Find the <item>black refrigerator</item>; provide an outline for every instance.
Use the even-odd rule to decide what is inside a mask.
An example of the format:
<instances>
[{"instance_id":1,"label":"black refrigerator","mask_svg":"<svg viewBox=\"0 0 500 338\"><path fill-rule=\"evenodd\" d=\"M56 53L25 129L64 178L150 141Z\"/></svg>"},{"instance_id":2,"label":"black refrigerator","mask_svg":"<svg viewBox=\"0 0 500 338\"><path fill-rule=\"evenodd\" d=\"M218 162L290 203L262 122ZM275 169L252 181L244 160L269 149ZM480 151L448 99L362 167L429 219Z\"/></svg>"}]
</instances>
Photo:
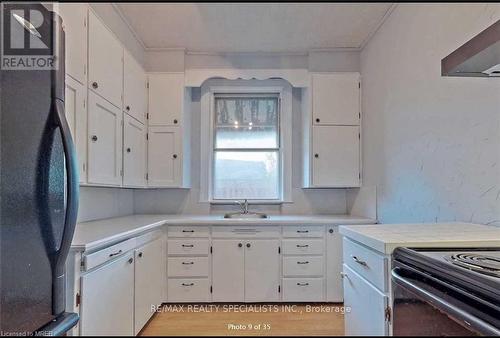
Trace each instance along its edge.
<instances>
[{"instance_id":1,"label":"black refrigerator","mask_svg":"<svg viewBox=\"0 0 500 338\"><path fill-rule=\"evenodd\" d=\"M43 68L10 69L3 61L0 72L0 284L0 334L31 335L63 335L78 322L78 314L65 312L65 264L75 228L78 208L78 177L74 147L64 110L65 75L64 64L64 34L61 17L38 3L2 3L2 14L3 58L6 52L29 61L37 55L40 60L53 56L57 62L57 67ZM16 30L25 40L9 44L9 38L16 35L9 30Z\"/></svg>"}]
</instances>

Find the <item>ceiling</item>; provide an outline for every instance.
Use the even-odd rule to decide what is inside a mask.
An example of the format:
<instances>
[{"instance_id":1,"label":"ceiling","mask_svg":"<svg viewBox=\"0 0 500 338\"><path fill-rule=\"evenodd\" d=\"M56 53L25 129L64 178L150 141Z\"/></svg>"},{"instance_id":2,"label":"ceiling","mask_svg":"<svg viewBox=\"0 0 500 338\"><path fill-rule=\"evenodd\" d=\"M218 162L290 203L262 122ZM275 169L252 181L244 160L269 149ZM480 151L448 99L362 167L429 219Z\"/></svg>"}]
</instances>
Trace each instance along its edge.
<instances>
[{"instance_id":1,"label":"ceiling","mask_svg":"<svg viewBox=\"0 0 500 338\"><path fill-rule=\"evenodd\" d=\"M352 48L361 48L381 24L393 5L389 3L316 3L312 4L298 3L287 4L283 3L264 4L260 3L222 3L214 4L192 3L120 3L115 6L146 49L184 48L189 52L303 52L313 49Z\"/></svg>"}]
</instances>

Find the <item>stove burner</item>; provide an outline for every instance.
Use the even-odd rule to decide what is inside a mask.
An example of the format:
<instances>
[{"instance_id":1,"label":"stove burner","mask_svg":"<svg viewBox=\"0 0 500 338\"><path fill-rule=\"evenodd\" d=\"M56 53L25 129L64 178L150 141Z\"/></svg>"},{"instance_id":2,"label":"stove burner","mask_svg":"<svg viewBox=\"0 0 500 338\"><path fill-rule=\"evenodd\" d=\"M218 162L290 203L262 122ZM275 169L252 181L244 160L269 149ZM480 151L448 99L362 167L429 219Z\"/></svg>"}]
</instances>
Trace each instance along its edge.
<instances>
[{"instance_id":1,"label":"stove burner","mask_svg":"<svg viewBox=\"0 0 500 338\"><path fill-rule=\"evenodd\" d=\"M500 277L500 259L495 257L480 254L468 253L460 253L445 257L449 261L454 264L471 270L480 273L496 277Z\"/></svg>"}]
</instances>

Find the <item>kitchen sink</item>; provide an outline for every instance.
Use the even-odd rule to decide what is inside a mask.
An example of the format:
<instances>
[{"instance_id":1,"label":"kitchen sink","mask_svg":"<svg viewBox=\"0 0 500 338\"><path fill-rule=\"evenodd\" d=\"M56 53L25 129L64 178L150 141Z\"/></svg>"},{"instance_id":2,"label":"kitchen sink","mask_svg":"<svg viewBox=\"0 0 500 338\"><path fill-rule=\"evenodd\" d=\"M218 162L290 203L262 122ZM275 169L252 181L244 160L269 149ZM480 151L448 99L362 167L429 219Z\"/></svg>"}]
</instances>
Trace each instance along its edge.
<instances>
[{"instance_id":1,"label":"kitchen sink","mask_svg":"<svg viewBox=\"0 0 500 338\"><path fill-rule=\"evenodd\" d=\"M230 219L264 219L268 218L268 215L261 213L252 212L244 213L239 212L236 212L232 213L226 213L223 218Z\"/></svg>"}]
</instances>

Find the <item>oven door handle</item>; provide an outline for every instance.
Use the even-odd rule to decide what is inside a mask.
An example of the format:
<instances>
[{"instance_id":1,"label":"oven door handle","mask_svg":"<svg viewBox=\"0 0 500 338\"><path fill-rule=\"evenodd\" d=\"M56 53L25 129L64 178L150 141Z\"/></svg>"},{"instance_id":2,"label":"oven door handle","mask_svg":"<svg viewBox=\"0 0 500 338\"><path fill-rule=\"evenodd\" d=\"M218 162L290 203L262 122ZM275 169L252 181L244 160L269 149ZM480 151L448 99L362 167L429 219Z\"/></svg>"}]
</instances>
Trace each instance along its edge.
<instances>
[{"instance_id":1,"label":"oven door handle","mask_svg":"<svg viewBox=\"0 0 500 338\"><path fill-rule=\"evenodd\" d=\"M497 336L500 335L500 330L476 317L471 315L452 304L451 304L442 298L437 296L413 283L408 279L402 276L401 273L404 269L397 267L391 271L393 281L401 286L427 301L440 310L451 315L456 319L468 326L479 331L484 334Z\"/></svg>"}]
</instances>

